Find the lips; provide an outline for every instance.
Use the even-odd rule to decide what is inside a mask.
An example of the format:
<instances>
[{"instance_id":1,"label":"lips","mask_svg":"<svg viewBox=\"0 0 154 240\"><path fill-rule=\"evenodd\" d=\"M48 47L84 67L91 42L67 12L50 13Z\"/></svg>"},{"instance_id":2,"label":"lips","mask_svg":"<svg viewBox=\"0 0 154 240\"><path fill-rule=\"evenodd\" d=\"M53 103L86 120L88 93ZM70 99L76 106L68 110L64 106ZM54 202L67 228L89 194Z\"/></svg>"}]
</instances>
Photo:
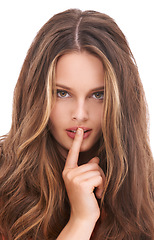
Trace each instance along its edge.
<instances>
[{"instance_id":1,"label":"lips","mask_svg":"<svg viewBox=\"0 0 154 240\"><path fill-rule=\"evenodd\" d=\"M78 126L80 127L74 127L66 129L67 134L70 138L74 139L75 137L76 132L78 128L82 128L84 130L83 139L87 138L88 136L89 138L90 133L91 135L92 129L86 127L82 127Z\"/></svg>"}]
</instances>

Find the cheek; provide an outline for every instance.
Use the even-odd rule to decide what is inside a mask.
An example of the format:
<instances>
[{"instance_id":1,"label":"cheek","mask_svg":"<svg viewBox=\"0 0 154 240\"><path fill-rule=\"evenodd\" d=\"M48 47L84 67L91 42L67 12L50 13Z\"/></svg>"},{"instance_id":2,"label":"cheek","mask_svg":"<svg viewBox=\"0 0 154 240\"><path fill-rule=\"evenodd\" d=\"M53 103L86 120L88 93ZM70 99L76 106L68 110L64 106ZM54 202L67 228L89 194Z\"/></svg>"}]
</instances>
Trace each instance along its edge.
<instances>
[{"instance_id":1,"label":"cheek","mask_svg":"<svg viewBox=\"0 0 154 240\"><path fill-rule=\"evenodd\" d=\"M55 107L52 109L52 111L50 115L50 126L51 130L55 129L57 126L58 124L59 126L60 112L56 110L58 109Z\"/></svg>"},{"instance_id":2,"label":"cheek","mask_svg":"<svg viewBox=\"0 0 154 240\"><path fill-rule=\"evenodd\" d=\"M50 117L50 127L51 131L57 132L58 131L62 128L61 127L63 128L68 121L68 113L66 111L66 106L64 106L61 104L56 103L54 107L51 112Z\"/></svg>"},{"instance_id":3,"label":"cheek","mask_svg":"<svg viewBox=\"0 0 154 240\"><path fill-rule=\"evenodd\" d=\"M103 119L103 105L99 104L101 105L96 104L98 105L92 105L94 106L90 105L92 106L88 108L91 110L91 114L90 115L93 122L94 123L99 126L101 126Z\"/></svg>"},{"instance_id":4,"label":"cheek","mask_svg":"<svg viewBox=\"0 0 154 240\"><path fill-rule=\"evenodd\" d=\"M63 110L64 111L62 107L60 106L62 105L56 104L55 105L52 110L50 116L50 121L52 122L56 122L54 121L59 120L59 117L60 119L63 114Z\"/></svg>"}]
</instances>

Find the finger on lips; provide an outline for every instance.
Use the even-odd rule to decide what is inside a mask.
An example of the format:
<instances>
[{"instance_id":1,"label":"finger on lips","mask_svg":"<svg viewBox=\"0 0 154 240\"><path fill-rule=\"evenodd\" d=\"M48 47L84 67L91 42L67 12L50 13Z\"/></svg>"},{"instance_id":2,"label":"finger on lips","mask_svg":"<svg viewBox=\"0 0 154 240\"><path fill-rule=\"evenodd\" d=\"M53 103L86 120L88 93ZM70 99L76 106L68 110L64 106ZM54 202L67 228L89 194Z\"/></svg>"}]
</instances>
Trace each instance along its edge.
<instances>
[{"instance_id":1,"label":"finger on lips","mask_svg":"<svg viewBox=\"0 0 154 240\"><path fill-rule=\"evenodd\" d=\"M78 160L80 149L83 139L83 129L79 128L78 128L73 142L72 145L71 149L70 149L66 160L65 167L66 168L73 168L77 166Z\"/></svg>"},{"instance_id":2,"label":"finger on lips","mask_svg":"<svg viewBox=\"0 0 154 240\"><path fill-rule=\"evenodd\" d=\"M68 172L69 172L69 179L71 174L72 177L70 178L76 179L77 182L88 181L91 186L93 186L93 191L95 187L96 189L95 193L97 197L97 198L101 198L103 191L104 184L105 180L105 176L103 171L100 167L99 165L100 159L97 157L92 158L88 163L81 166L78 166L78 162L79 154L81 146L83 139L83 133L84 135L83 129L79 128L78 128L74 139L70 150L69 151L66 161L63 173L64 179Z\"/></svg>"}]
</instances>

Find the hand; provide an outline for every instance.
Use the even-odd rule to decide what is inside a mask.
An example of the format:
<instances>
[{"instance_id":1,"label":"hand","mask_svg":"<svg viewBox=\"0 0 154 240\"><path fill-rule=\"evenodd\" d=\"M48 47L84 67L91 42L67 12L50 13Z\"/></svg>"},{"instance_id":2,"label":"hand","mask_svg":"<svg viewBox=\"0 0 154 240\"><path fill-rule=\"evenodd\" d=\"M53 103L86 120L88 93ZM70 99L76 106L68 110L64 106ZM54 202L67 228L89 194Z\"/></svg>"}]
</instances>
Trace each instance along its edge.
<instances>
[{"instance_id":1,"label":"hand","mask_svg":"<svg viewBox=\"0 0 154 240\"><path fill-rule=\"evenodd\" d=\"M78 160L80 149L83 139L83 129L78 129L71 148L68 154L63 172L62 173L67 192L71 207L71 218L76 219L90 221L92 220L97 221L100 215L100 210L96 198L100 198L102 194L105 176L102 170L99 166L99 158L96 157L92 159L86 164L78 166ZM95 187L96 188L95 195L94 192ZM96 197L95 196L96 193Z\"/></svg>"}]
</instances>

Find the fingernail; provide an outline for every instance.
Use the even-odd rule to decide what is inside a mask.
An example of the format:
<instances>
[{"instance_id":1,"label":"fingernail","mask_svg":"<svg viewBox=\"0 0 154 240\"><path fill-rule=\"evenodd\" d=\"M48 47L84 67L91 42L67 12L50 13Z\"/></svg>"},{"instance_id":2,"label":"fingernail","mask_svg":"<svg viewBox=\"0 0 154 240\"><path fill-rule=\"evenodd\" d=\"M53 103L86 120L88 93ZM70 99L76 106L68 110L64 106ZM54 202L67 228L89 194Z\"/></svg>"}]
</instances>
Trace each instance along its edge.
<instances>
[{"instance_id":1,"label":"fingernail","mask_svg":"<svg viewBox=\"0 0 154 240\"><path fill-rule=\"evenodd\" d=\"M80 135L82 134L82 129L80 128L77 129L77 134Z\"/></svg>"}]
</instances>

